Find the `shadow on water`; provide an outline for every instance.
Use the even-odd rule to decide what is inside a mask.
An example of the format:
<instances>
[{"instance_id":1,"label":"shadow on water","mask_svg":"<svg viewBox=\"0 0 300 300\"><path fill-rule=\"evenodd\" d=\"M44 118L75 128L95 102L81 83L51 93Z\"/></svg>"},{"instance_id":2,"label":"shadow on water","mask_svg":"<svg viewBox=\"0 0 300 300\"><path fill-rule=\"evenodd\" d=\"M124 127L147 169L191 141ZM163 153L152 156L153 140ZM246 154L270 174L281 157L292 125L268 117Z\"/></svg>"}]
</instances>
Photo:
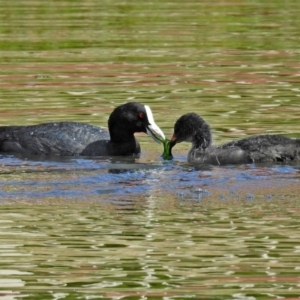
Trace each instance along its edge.
<instances>
[{"instance_id":1,"label":"shadow on water","mask_svg":"<svg viewBox=\"0 0 300 300\"><path fill-rule=\"evenodd\" d=\"M1 167L0 175L2 180L0 184L1 188L0 195L1 199L16 199L16 197L41 200L53 197L85 200L102 195L101 201L116 204L125 200L129 201L138 197L145 197L159 195L163 197L172 196L179 200L187 200L200 201L206 198L217 198L224 201L238 199L253 200L257 198L271 199L275 196L280 198L284 196L282 192L283 188L293 192L299 179L299 166L295 164L263 164L219 167L213 166L192 166L182 160L165 161L156 157L151 158L146 154L139 157L116 157L112 158L106 157L91 158L83 157L31 157L4 155L0 157Z\"/></svg>"}]
</instances>

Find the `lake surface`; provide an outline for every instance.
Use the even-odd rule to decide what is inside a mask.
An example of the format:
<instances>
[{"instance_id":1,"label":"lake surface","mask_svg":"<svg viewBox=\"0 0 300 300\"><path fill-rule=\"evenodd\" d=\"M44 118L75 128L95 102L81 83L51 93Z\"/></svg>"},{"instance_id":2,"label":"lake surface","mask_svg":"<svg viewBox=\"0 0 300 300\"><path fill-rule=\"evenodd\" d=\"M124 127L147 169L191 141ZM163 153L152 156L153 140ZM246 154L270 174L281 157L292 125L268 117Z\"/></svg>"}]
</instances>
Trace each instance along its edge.
<instances>
[{"instance_id":1,"label":"lake surface","mask_svg":"<svg viewBox=\"0 0 300 300\"><path fill-rule=\"evenodd\" d=\"M187 164L186 157L190 144L184 143L174 147L172 162L161 159L162 147L143 134L138 134L142 152L140 158L49 158L0 155L0 299L287 299L300 299L300 231L299 164L225 166L221 167L198 167ZM97 1L4 1L0 0L0 125L25 125L64 120L80 121L106 127L108 117L114 107L129 101L138 101L151 106L156 122L169 138L176 118L187 112L198 112L212 126L215 144L255 134L284 134L291 137L300 137L300 75L299 24L300 2L289 0L262 1L256 0L234 1Z\"/></svg>"}]
</instances>

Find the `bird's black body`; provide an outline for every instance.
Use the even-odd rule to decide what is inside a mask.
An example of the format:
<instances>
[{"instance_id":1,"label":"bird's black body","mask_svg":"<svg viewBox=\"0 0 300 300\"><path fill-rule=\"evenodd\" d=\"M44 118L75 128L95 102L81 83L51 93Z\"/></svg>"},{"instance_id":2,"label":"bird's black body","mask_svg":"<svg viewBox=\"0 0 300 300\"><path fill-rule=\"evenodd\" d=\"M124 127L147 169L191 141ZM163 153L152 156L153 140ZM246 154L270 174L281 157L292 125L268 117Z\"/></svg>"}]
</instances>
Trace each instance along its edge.
<instances>
[{"instance_id":1,"label":"bird's black body","mask_svg":"<svg viewBox=\"0 0 300 300\"><path fill-rule=\"evenodd\" d=\"M34 155L54 155L69 156L80 155L89 144L101 140L103 141L106 145L110 138L108 131L100 127L93 126L85 123L73 122L56 122L52 123L47 123L29 126L6 126L0 127L0 151L4 152L25 154Z\"/></svg>"},{"instance_id":2,"label":"bird's black body","mask_svg":"<svg viewBox=\"0 0 300 300\"><path fill-rule=\"evenodd\" d=\"M235 164L241 164L267 162L285 162L289 161L300 160L300 139L295 139L279 135L262 135L254 136L233 141L217 146L212 144L212 135L209 125L198 115L194 113L189 113L179 118L175 124L174 129L174 134L170 142L171 146L170 149L177 143L185 141L189 141L193 144L188 154L188 161L192 163L218 165Z\"/></svg>"},{"instance_id":3,"label":"bird's black body","mask_svg":"<svg viewBox=\"0 0 300 300\"><path fill-rule=\"evenodd\" d=\"M164 140L164 135L154 122L152 113L149 107L136 102L130 102L117 107L111 114L108 123L109 131L102 128L90 125L86 123L72 122L58 122L27 126L4 126L0 127L0 152L4 153L17 153L31 155L49 155L72 156L80 155L89 156L117 156L137 154L140 153L140 146L134 135L135 132L144 132L152 136L155 140L160 141L155 134L161 135Z\"/></svg>"}]
</instances>

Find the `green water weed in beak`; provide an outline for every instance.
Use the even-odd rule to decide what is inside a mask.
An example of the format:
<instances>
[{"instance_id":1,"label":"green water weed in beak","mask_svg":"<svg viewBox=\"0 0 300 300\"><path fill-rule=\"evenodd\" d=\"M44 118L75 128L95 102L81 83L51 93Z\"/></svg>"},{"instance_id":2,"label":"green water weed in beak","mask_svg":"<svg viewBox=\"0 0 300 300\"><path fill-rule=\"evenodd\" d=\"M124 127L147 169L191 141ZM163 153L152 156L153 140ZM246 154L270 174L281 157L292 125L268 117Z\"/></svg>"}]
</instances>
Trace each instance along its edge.
<instances>
[{"instance_id":1,"label":"green water weed in beak","mask_svg":"<svg viewBox=\"0 0 300 300\"><path fill-rule=\"evenodd\" d=\"M164 148L164 150L162 156L164 160L171 160L173 157L171 151L170 140L166 139L162 141Z\"/></svg>"}]
</instances>

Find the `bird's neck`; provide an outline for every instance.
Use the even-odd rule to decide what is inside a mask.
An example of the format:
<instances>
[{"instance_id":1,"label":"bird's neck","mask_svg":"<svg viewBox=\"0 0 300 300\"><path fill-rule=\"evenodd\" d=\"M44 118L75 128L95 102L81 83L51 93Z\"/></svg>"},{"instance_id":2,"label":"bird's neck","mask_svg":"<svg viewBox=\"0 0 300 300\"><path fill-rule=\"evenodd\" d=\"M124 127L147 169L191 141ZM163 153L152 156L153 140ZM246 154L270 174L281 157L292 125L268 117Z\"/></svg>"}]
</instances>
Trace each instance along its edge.
<instances>
[{"instance_id":1,"label":"bird's neck","mask_svg":"<svg viewBox=\"0 0 300 300\"><path fill-rule=\"evenodd\" d=\"M129 130L123 126L116 126L113 128L109 128L110 138L111 142L116 143L120 143L135 142L134 132L127 131Z\"/></svg>"},{"instance_id":2,"label":"bird's neck","mask_svg":"<svg viewBox=\"0 0 300 300\"><path fill-rule=\"evenodd\" d=\"M193 136L192 137L192 141L193 147L194 147L201 150L205 150L211 146L212 144L212 138L211 131L209 125L205 123L204 125L202 122L201 126L197 126L197 128L194 132Z\"/></svg>"},{"instance_id":3,"label":"bird's neck","mask_svg":"<svg viewBox=\"0 0 300 300\"><path fill-rule=\"evenodd\" d=\"M138 142L134 137L134 140L127 141L122 143L118 142L109 141L108 144L109 153L112 155L118 155L122 156L124 155L139 154L141 150Z\"/></svg>"},{"instance_id":4,"label":"bird's neck","mask_svg":"<svg viewBox=\"0 0 300 300\"><path fill-rule=\"evenodd\" d=\"M136 140L133 132L128 131L128 128L124 128L123 126L118 126L111 129L109 130L110 134L110 140L108 146L110 150L108 150L112 153L116 152L118 155L122 155L135 154L140 153L140 146L137 140Z\"/></svg>"}]
</instances>

